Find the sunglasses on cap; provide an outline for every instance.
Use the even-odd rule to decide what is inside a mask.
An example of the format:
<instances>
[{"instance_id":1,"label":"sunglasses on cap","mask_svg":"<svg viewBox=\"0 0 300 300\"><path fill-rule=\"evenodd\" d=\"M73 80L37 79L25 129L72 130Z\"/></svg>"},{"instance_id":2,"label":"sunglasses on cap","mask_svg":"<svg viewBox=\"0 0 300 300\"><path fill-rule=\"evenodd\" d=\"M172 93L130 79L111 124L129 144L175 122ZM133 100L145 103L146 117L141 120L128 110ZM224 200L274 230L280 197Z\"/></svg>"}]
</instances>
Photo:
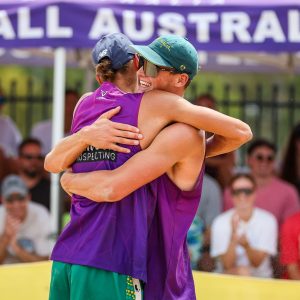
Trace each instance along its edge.
<instances>
[{"instance_id":1,"label":"sunglasses on cap","mask_svg":"<svg viewBox=\"0 0 300 300\"><path fill-rule=\"evenodd\" d=\"M143 68L144 74L149 77L155 77L157 76L159 71L166 71L170 72L174 74L178 74L179 73L176 69L172 68L158 66L154 64L147 60L143 57L138 54L135 54L134 60L136 68L139 70L141 68Z\"/></svg>"},{"instance_id":2,"label":"sunglasses on cap","mask_svg":"<svg viewBox=\"0 0 300 300\"><path fill-rule=\"evenodd\" d=\"M273 162L274 160L274 156L272 155L267 155L257 154L255 157L256 160L260 162Z\"/></svg>"},{"instance_id":3,"label":"sunglasses on cap","mask_svg":"<svg viewBox=\"0 0 300 300\"><path fill-rule=\"evenodd\" d=\"M25 154L21 154L21 157L28 160L43 160L44 158L44 156L40 155L35 155Z\"/></svg>"},{"instance_id":4,"label":"sunglasses on cap","mask_svg":"<svg viewBox=\"0 0 300 300\"><path fill-rule=\"evenodd\" d=\"M239 195L243 194L247 196L251 195L252 193L253 195L254 189L252 188L239 188L237 189L232 189L231 192L233 196L241 196Z\"/></svg>"},{"instance_id":5,"label":"sunglasses on cap","mask_svg":"<svg viewBox=\"0 0 300 300\"><path fill-rule=\"evenodd\" d=\"M26 198L27 197L20 194L13 194L9 196L5 199L5 202L9 203L18 202L23 202Z\"/></svg>"}]
</instances>

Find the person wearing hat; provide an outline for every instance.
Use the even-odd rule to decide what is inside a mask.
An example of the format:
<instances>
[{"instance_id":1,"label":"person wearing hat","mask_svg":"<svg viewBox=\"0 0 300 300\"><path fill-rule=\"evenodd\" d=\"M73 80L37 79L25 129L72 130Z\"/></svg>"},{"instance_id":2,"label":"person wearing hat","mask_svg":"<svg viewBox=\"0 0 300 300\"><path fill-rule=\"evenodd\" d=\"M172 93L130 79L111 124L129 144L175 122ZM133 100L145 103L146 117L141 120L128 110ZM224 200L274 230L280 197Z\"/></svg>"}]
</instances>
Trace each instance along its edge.
<instances>
[{"instance_id":1,"label":"person wearing hat","mask_svg":"<svg viewBox=\"0 0 300 300\"><path fill-rule=\"evenodd\" d=\"M54 300L74 294L76 300L101 294L101 299L142 299L140 281L147 282L146 287L158 283L158 287L153 289L153 295L162 293L162 297L147 295L147 299L174 299L163 293L165 288L177 293L178 283L173 268L178 266L182 272L182 283L178 293L184 293L190 300L195 297L187 255L184 243L185 230L193 213L197 209L200 196L203 171L202 167L205 154L205 142L203 133L185 124L174 124L162 129L173 121L186 122L196 127L220 134L213 139L218 142L213 148L207 147L210 155L237 147L251 138L251 131L245 123L218 113L189 104L180 97L191 79L196 75L198 66L197 53L190 43L180 37L178 42L171 35L156 41L157 47L166 47L165 52L169 51L170 45L186 49L184 54L193 60L193 64L181 63L176 69L169 66L157 66L132 54L129 40L122 35L111 35L105 37L97 43L93 53L98 81L102 85L94 92L84 97L79 104L74 114L72 131L73 135L58 144L46 158L45 165L49 171L59 172L72 164L73 174L69 173L64 176L63 183L67 191L72 193L71 221L59 238L52 254L53 263L50 299ZM102 142L104 138L113 136L108 120L112 116L115 121L137 127L143 132L143 138L138 145L136 135L127 137L134 138L132 146L124 146L129 140L115 139L113 143L119 143L124 145L114 145L114 150L121 146L123 152L108 151L109 145ZM177 227L175 234L165 240L155 241L161 229L171 233L171 229L166 224L160 227L161 213L170 213L170 227L175 225L173 212L178 203L182 203L182 211L186 210L186 214L178 215L178 225L182 224L182 230ZM137 93L136 72L142 66L149 80L145 85L158 89L145 93ZM152 276L150 281L146 261L153 260L148 269L157 276L158 282ZM162 206L156 206L160 199L150 195L163 194ZM173 261L177 254L172 271L168 269L169 261ZM142 185L162 175L150 186ZM173 196L176 205L169 208L170 200ZM177 52L173 49L169 55L173 60ZM127 62L120 64L120 57L127 57ZM162 258L162 266L158 262L156 255ZM169 253L169 245L175 245L173 250ZM165 277L168 270L173 278ZM97 201L111 201L112 203L97 203ZM147 241L149 230L153 233ZM163 252L164 241L168 245ZM148 243L154 247L147 250ZM103 124L109 124L104 131ZM147 251L153 255L147 258ZM149 227L152 219L154 226ZM71 285L66 284L70 279ZM113 176L115 182L110 181ZM120 50L123 54L117 55ZM116 187L116 182L121 185ZM167 283L162 282L166 278Z\"/></svg>"},{"instance_id":2,"label":"person wearing hat","mask_svg":"<svg viewBox=\"0 0 300 300\"><path fill-rule=\"evenodd\" d=\"M52 243L50 239L51 233L50 216L46 209L41 205L30 202L30 197L27 186L19 176L14 175L10 175L3 180L1 191L2 201L0 208L0 263L4 264L26 262L31 262L47 260L51 251Z\"/></svg>"}]
</instances>

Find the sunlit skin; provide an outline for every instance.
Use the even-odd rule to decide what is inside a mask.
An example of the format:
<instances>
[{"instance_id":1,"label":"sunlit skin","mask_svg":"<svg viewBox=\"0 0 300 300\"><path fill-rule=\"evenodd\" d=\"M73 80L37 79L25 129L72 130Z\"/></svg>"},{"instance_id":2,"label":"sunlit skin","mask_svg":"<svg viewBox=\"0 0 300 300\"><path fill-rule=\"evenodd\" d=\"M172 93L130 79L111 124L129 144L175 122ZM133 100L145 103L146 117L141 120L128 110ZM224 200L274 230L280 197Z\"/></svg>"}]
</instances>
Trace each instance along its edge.
<instances>
[{"instance_id":1,"label":"sunlit skin","mask_svg":"<svg viewBox=\"0 0 300 300\"><path fill-rule=\"evenodd\" d=\"M154 89L161 90L169 92L176 94L178 94L178 83L183 82L187 82L188 80L188 75L184 73L182 74L178 74L176 73L174 74L168 71L160 70L158 72L157 76L155 77L146 76L144 73L143 68L140 68L137 73L138 74L139 86L140 91L146 92ZM182 93L181 97L183 95L184 89L182 89Z\"/></svg>"}]
</instances>

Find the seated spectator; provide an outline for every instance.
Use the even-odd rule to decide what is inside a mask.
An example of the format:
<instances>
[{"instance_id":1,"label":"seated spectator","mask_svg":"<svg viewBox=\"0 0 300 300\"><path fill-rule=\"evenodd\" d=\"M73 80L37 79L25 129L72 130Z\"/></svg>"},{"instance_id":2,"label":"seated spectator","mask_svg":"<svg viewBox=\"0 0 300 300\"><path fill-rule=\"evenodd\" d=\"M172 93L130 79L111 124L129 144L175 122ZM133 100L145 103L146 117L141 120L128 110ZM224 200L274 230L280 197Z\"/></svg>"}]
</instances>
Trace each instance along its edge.
<instances>
[{"instance_id":1,"label":"seated spectator","mask_svg":"<svg viewBox=\"0 0 300 300\"><path fill-rule=\"evenodd\" d=\"M253 276L271 278L273 273L271 262L271 256L275 255L277 251L277 223L275 217L270 213L264 210L254 207L256 196L256 185L252 176L248 174L243 174L239 173L233 177L230 184L230 190L235 207L217 217L213 222L212 229L211 256L217 259L217 271L229 274Z\"/></svg>"},{"instance_id":2,"label":"seated spectator","mask_svg":"<svg viewBox=\"0 0 300 300\"><path fill-rule=\"evenodd\" d=\"M19 175L23 180L26 184L28 188L31 195L31 200L36 203L43 204L48 210L50 206L50 182L45 176L43 165L44 161L44 157L42 154L42 150L40 141L32 138L28 138L21 143L19 147Z\"/></svg>"},{"instance_id":3,"label":"seated spectator","mask_svg":"<svg viewBox=\"0 0 300 300\"><path fill-rule=\"evenodd\" d=\"M0 263L4 264L22 262L32 262L36 261L47 260L51 250L52 243L50 239L51 233L50 216L46 209L41 205L30 202L30 195L27 186L19 176L14 175L10 175L3 180L1 192L3 205L0 206Z\"/></svg>"},{"instance_id":4,"label":"seated spectator","mask_svg":"<svg viewBox=\"0 0 300 300\"><path fill-rule=\"evenodd\" d=\"M299 197L294 186L283 180L278 178L275 174L275 161L276 149L275 145L264 139L258 139L251 143L248 149L248 155L247 159L249 167L257 185L256 206L266 210L274 215L278 222L279 228L286 218L300 210ZM224 211L232 208L233 204L231 194L229 189L226 189L224 196Z\"/></svg>"},{"instance_id":5,"label":"seated spectator","mask_svg":"<svg viewBox=\"0 0 300 300\"><path fill-rule=\"evenodd\" d=\"M223 190L228 184L228 182L231 177L234 168L235 162L235 157L234 152L229 152L231 153L227 153L213 157L207 158L205 162L206 169L206 173L208 174L217 180ZM195 105L203 106L217 111L216 100L212 95L207 93L208 94L203 94L198 96L194 102ZM212 133L207 133L208 138Z\"/></svg>"},{"instance_id":6,"label":"seated spectator","mask_svg":"<svg viewBox=\"0 0 300 300\"><path fill-rule=\"evenodd\" d=\"M209 250L210 248L210 243L211 225L213 221L221 212L221 205L222 201L221 196L221 189L217 181L209 175L205 174L203 180L203 186L200 204L198 210L195 220L196 224L200 224L199 220L201 220L202 226L198 227L193 223L190 230L192 230L194 238L194 249L195 247L195 240L201 241L201 247L199 242L198 246L199 251L197 266L193 265L193 269L199 269L203 271L211 272L214 267L214 262L210 256ZM196 237L196 228L200 228L197 233L198 237ZM188 245L190 250L190 244L188 238ZM196 218L200 218L197 222Z\"/></svg>"},{"instance_id":7,"label":"seated spectator","mask_svg":"<svg viewBox=\"0 0 300 300\"><path fill-rule=\"evenodd\" d=\"M52 120L46 120L38 123L33 127L31 132L31 136L41 141L42 147L42 152L44 156L49 153L52 147ZM64 132L65 136L69 135L71 127L72 118L74 109L79 99L79 96L76 90L67 90L65 93L65 117Z\"/></svg>"},{"instance_id":8,"label":"seated spectator","mask_svg":"<svg viewBox=\"0 0 300 300\"><path fill-rule=\"evenodd\" d=\"M300 213L298 213L292 216L291 216L286 220L282 226L281 230L280 239L280 258L281 264L286 267L286 272L283 277L287 279L300 280Z\"/></svg>"},{"instance_id":9,"label":"seated spectator","mask_svg":"<svg viewBox=\"0 0 300 300\"><path fill-rule=\"evenodd\" d=\"M282 167L281 178L292 184L296 187L299 197L300 195L300 122L299 124L295 126L291 133L285 154L283 161Z\"/></svg>"},{"instance_id":10,"label":"seated spectator","mask_svg":"<svg viewBox=\"0 0 300 300\"><path fill-rule=\"evenodd\" d=\"M190 257L191 268L195 270L199 269L198 263L199 265L199 259L201 258L202 254L203 243L204 229L204 224L201 218L197 215L196 215L190 228L187 235L187 239L188 249Z\"/></svg>"}]
</instances>

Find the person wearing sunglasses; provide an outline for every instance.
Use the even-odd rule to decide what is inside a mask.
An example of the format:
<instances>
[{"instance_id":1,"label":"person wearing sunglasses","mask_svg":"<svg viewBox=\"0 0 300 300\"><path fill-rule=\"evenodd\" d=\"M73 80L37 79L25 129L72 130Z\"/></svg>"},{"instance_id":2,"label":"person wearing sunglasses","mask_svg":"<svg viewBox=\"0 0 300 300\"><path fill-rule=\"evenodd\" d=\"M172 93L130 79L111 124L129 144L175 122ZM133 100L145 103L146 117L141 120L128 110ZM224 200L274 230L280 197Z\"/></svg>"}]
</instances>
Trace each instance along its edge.
<instances>
[{"instance_id":1,"label":"person wearing sunglasses","mask_svg":"<svg viewBox=\"0 0 300 300\"><path fill-rule=\"evenodd\" d=\"M23 179L27 186L30 192L32 202L38 203L44 205L49 211L50 207L50 181L45 175L44 168L43 170L44 157L42 153L42 145L40 141L34 138L28 138L23 140L18 149L19 151L19 176Z\"/></svg>"},{"instance_id":2,"label":"person wearing sunglasses","mask_svg":"<svg viewBox=\"0 0 300 300\"><path fill-rule=\"evenodd\" d=\"M77 299L91 293L101 293L104 299L125 299L125 290L136 299L142 299L140 281L147 282L147 291L144 299L174 299L177 287L189 299L196 299L184 239L198 206L201 191L205 150L205 142L203 133L187 125L178 123L165 127L173 121L182 121L217 133L216 140L220 142L213 148L208 143L207 154L211 155L237 147L251 138L251 132L248 126L240 121L207 109L195 107L181 97L187 85L197 73L198 65L197 51L185 39L174 36L164 36L154 41L149 49L153 57L148 59L152 66L133 53L133 49L125 36L118 34L105 36L96 46L93 51L98 81L101 85L95 92L85 97L78 105L73 118L73 135L62 142L47 155L45 165L49 171L61 171L75 161L72 167L74 174L69 172L61 179L66 190L73 194L71 221L62 233L52 253L53 271L50 295L50 299L61 299L62 295L56 287L61 286L65 277L74 272L74 285L70 287L65 285L62 289L67 294L70 288L76 290ZM113 150L105 150L103 143L103 133L106 137L114 133L100 131L102 122L117 112L113 120L138 127L143 134L143 138L139 144L137 134L127 136L134 139L130 147L125 146L129 140L116 139ZM176 245L173 251L157 251L163 246L157 240L157 230L165 230L170 233L174 224L174 207L170 208L170 221L163 229L157 223L161 218L160 213L167 213L169 197L174 194L174 203L181 202L188 217L183 213L177 220L183 230L165 238L171 238L170 243ZM137 93L137 72L139 67L146 72L155 90L144 93ZM165 278L166 271L159 268L169 267L168 260L175 260L171 268L181 265L182 287L177 286L176 271L170 270L171 278ZM148 269L153 271L147 273L147 252L160 255L164 261L161 266L154 255L148 259L156 261ZM162 203L165 207L156 212L157 198L150 196L159 193L166 196ZM165 54L174 64L155 60ZM163 174L151 187L143 185ZM150 223L154 224L151 236L147 241ZM88 274L93 272L95 280L90 280ZM148 244L159 249L147 249ZM180 64L176 62L178 57L183 58ZM226 123L229 127L229 132L223 128ZM115 203L97 203L97 201L107 201ZM116 130L125 131L116 124ZM181 169L181 175L172 172ZM168 48L171 44L173 48L171 54ZM96 277L99 284L95 288ZM150 152L140 151L147 148ZM164 174L169 169L170 175Z\"/></svg>"},{"instance_id":3,"label":"person wearing sunglasses","mask_svg":"<svg viewBox=\"0 0 300 300\"><path fill-rule=\"evenodd\" d=\"M211 256L216 258L216 271L229 274L270 278L274 275L271 263L271 257L277 254L277 223L275 217L270 213L262 209L255 207L256 195L256 184L252 175L239 173L234 176L231 180L229 188L233 201L233 208L219 215L214 221L212 227Z\"/></svg>"},{"instance_id":4,"label":"person wearing sunglasses","mask_svg":"<svg viewBox=\"0 0 300 300\"><path fill-rule=\"evenodd\" d=\"M40 261L48 259L52 248L52 241L49 239L52 233L50 215L46 209L42 205L30 202L30 196L29 191L24 181L19 176L11 175L4 179L1 188L2 204L0 207L0 263L3 264Z\"/></svg>"},{"instance_id":5,"label":"person wearing sunglasses","mask_svg":"<svg viewBox=\"0 0 300 300\"><path fill-rule=\"evenodd\" d=\"M286 218L300 210L300 206L299 197L296 190L292 185L278 177L276 173L275 161L276 153L276 148L274 144L265 139L257 139L249 145L247 153L247 159L248 165L254 178L257 183L257 193L256 206L272 213L278 221L279 228ZM231 208L233 204L229 189L227 190L224 197L224 206L225 210Z\"/></svg>"}]
</instances>

